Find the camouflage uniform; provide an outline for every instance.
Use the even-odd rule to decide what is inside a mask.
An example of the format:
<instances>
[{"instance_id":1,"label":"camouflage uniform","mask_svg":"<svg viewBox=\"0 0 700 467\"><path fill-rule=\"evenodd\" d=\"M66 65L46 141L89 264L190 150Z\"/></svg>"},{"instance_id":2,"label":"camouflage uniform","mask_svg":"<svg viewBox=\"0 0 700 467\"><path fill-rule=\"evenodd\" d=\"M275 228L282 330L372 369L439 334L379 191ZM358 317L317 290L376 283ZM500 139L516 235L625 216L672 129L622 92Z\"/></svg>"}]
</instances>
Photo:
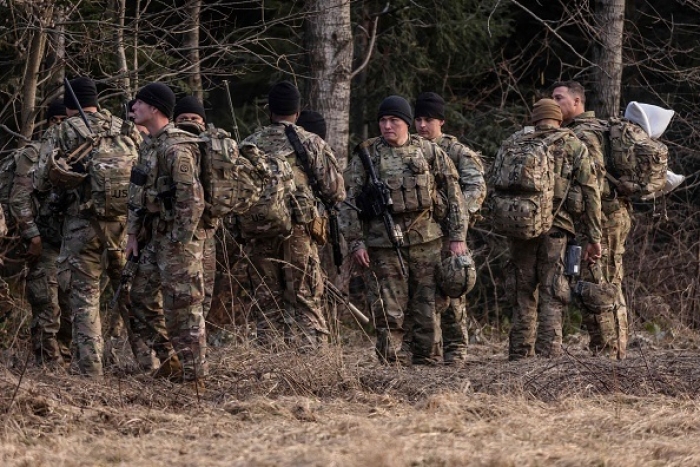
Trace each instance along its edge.
<instances>
[{"instance_id":1,"label":"camouflage uniform","mask_svg":"<svg viewBox=\"0 0 700 467\"><path fill-rule=\"evenodd\" d=\"M443 149L453 162L458 171L460 185L465 201L468 218L472 222L480 209L486 195L486 184L484 178L484 169L480 155L461 143L456 137L443 134L434 141L439 146ZM456 299L444 297L446 307L443 311L439 310L441 324L443 357L446 362L458 361L464 358L468 342L467 321L467 303L466 295Z\"/></svg>"},{"instance_id":2,"label":"camouflage uniform","mask_svg":"<svg viewBox=\"0 0 700 467\"><path fill-rule=\"evenodd\" d=\"M70 291L70 305L73 316L73 340L81 374L96 376L103 374L103 360L104 340L102 334L100 314L100 278L105 271L113 285L118 284L124 264L125 216L100 217L95 214L95 199L91 194L89 177L76 188L68 191L68 199L63 230L63 239L59 256L57 260L59 285ZM35 175L35 188L41 191L50 188L49 176L50 166L47 162L49 156L55 149L60 157L64 157L74 152L86 139L76 131L76 126L83 125L81 118L76 116L63 121L42 146L39 165ZM87 113L88 122L94 134L104 134L122 126L122 121L105 110ZM119 151L125 154L134 154L128 163L132 164L136 157L136 148L141 136L135 131L128 135L113 139L119 146ZM129 305L127 294L122 294L118 305L120 315L127 320ZM126 193L112 192L110 196L114 200L125 197Z\"/></svg>"},{"instance_id":3,"label":"camouflage uniform","mask_svg":"<svg viewBox=\"0 0 700 467\"><path fill-rule=\"evenodd\" d=\"M57 269L56 262L60 251L63 216L51 211L49 204L48 192L41 193L34 190L32 176L39 160L40 143L36 142L29 144L17 152L13 183L10 195L10 209L22 238L28 241L37 236L41 236L42 252L37 260L29 262L26 286L28 300L32 308L31 337L37 363L55 363L60 361L62 351L68 355L71 338L71 319L67 291L58 288Z\"/></svg>"},{"instance_id":4,"label":"camouflage uniform","mask_svg":"<svg viewBox=\"0 0 700 467\"><path fill-rule=\"evenodd\" d=\"M555 216L552 229L536 238L528 240L510 239L511 264L515 273L515 302L512 325L509 337L509 358L513 360L536 355L547 356L557 356L561 354L562 334L562 313L571 295L568 281L564 274L564 256L569 237L575 236L574 224L577 220L571 212L568 203L555 198L554 209L561 205ZM555 174L572 182L567 191L580 191L583 203L582 215L590 240L594 242L601 240L600 195L595 177L596 173L593 161L588 155L587 148L571 133L549 147L555 158ZM545 138L555 131L563 131L554 127L543 125L536 128ZM507 146L512 138L517 138L523 133L519 132L504 142L503 147Z\"/></svg>"},{"instance_id":5,"label":"camouflage uniform","mask_svg":"<svg viewBox=\"0 0 700 467\"><path fill-rule=\"evenodd\" d=\"M127 230L129 235L138 235L140 244L145 243L139 250L139 268L133 279L131 291L134 332L145 342L140 342L139 362L148 369L151 347L162 362L171 357L174 350L183 362L184 380L197 380L206 374L206 339L202 303L204 299L204 283L202 265L203 245L206 234L199 224L204 208L203 190L198 178L199 148L192 141L192 135L168 124L157 133L146 138L140 147L138 167L148 174L144 185L137 185L132 182L129 192L130 207Z\"/></svg>"},{"instance_id":6,"label":"camouflage uniform","mask_svg":"<svg viewBox=\"0 0 700 467\"><path fill-rule=\"evenodd\" d=\"M625 358L628 338L628 317L626 301L621 285L624 274L622 259L625 249L625 241L631 229L631 205L628 199L620 196L605 176L607 141L602 131L598 130L600 123L592 110L579 115L566 126L574 130L579 138L587 146L590 156L595 162L598 169L598 181L601 194L602 241L601 239L602 255L600 260L602 279L618 287L614 316L595 316L584 312L583 319L590 336L589 348L595 353L611 350L619 358ZM586 280L595 280L587 270L583 275Z\"/></svg>"},{"instance_id":7,"label":"camouflage uniform","mask_svg":"<svg viewBox=\"0 0 700 467\"><path fill-rule=\"evenodd\" d=\"M307 153L309 166L318 181L319 193L314 193L302 163L298 159L285 133L285 128L290 122L278 122L267 126L245 139L240 145L242 155L253 145L266 154L284 154L292 169L296 190L292 195L292 232L287 236L267 237L263 234L246 240L246 252L250 260L248 273L256 302L254 307L256 315L258 339L263 344L273 344L278 336L284 336L286 341L294 345L316 347L325 342L328 330L322 304L323 288L323 272L320 265L316 241L311 236L310 225L319 216L314 200L318 195L324 203L335 204L345 198L343 179L335 157L329 145L317 135L297 126L293 126Z\"/></svg>"},{"instance_id":8,"label":"camouflage uniform","mask_svg":"<svg viewBox=\"0 0 700 467\"><path fill-rule=\"evenodd\" d=\"M452 241L465 241L468 226L464 198L460 195L459 176L452 162L442 149L421 137L413 135L403 147L392 147L382 138L370 139L362 144L368 149L379 178L398 191L392 194L394 222L403 230L405 243L400 252L406 264L408 276L402 277L399 261L381 218L360 222L352 211L342 210L350 219L343 221L351 253L361 249L368 249L371 273L368 296L377 332L376 351L381 361L407 363L409 349L414 363L431 363L439 353L439 342L436 309L436 292L435 269L440 260L444 234ZM350 161L345 176L349 197L357 198L368 178L359 156L355 155ZM399 194L403 183L412 186L414 190L405 190L406 196ZM402 344L407 331L410 335L410 343ZM441 223L446 226L447 232L443 233Z\"/></svg>"}]
</instances>

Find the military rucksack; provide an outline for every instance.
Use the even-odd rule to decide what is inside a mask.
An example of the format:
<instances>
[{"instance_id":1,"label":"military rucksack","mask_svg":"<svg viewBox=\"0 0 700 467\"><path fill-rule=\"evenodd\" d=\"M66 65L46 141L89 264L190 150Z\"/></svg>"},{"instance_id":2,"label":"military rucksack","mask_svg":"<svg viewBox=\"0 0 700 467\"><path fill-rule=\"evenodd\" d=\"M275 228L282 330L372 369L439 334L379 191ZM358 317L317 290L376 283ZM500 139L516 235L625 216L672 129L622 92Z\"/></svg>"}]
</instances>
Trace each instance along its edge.
<instances>
[{"instance_id":1,"label":"military rucksack","mask_svg":"<svg viewBox=\"0 0 700 467\"><path fill-rule=\"evenodd\" d=\"M506 140L498 152L491 173L493 189L489 195L488 204L493 227L496 232L511 238L524 239L536 238L550 229L554 220L555 174L555 159L549 148L559 140L571 134L567 131L545 132L525 131Z\"/></svg>"},{"instance_id":2,"label":"military rucksack","mask_svg":"<svg viewBox=\"0 0 700 467\"><path fill-rule=\"evenodd\" d=\"M206 205L204 215L205 220L210 220L222 218L232 213L242 214L258 202L262 193L269 171L263 154L254 146L247 148L244 157L239 157L239 148L229 133L210 124L204 132L199 135L200 159L200 179L204 192Z\"/></svg>"},{"instance_id":3,"label":"military rucksack","mask_svg":"<svg viewBox=\"0 0 700 467\"><path fill-rule=\"evenodd\" d=\"M49 178L59 188L72 189L76 187L71 185L73 180L79 180L79 175L85 174L84 192L81 198L80 211L91 211L100 218L113 218L127 215L128 192L131 170L137 159L137 147L133 139L122 133L122 120L114 115L107 120L93 121L91 134L84 121L78 118L72 118L65 121L88 143L83 155L77 154L74 163L67 159L49 160ZM63 165L64 160L68 162L69 167ZM72 172L76 177L68 177Z\"/></svg>"},{"instance_id":4,"label":"military rucksack","mask_svg":"<svg viewBox=\"0 0 700 467\"><path fill-rule=\"evenodd\" d=\"M634 193L641 195L649 195L662 189L666 182L666 172L668 168L668 149L666 145L650 137L642 127L631 121L623 118L613 118L608 121L609 149L608 159L606 163L608 174L614 178L613 182L627 182L639 185L641 191Z\"/></svg>"},{"instance_id":5,"label":"military rucksack","mask_svg":"<svg viewBox=\"0 0 700 467\"><path fill-rule=\"evenodd\" d=\"M237 221L237 228L244 239L275 237L281 235L288 235L292 228L292 198L297 189L294 179L294 172L287 158L293 151L287 147L281 146L279 151L262 153L255 144L243 142L240 146L240 153L247 157L252 154L262 154L270 172L270 178L265 185L259 198L248 210L238 216Z\"/></svg>"}]
</instances>

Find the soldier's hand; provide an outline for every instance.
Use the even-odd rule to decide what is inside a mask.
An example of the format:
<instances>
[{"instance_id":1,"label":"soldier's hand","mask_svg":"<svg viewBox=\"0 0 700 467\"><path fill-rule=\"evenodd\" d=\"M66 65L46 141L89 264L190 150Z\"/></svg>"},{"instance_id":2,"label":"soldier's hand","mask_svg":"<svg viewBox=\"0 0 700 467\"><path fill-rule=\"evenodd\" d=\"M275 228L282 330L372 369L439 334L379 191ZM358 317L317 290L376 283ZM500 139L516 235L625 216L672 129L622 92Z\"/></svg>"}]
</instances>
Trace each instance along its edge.
<instances>
[{"instance_id":1,"label":"soldier's hand","mask_svg":"<svg viewBox=\"0 0 700 467\"><path fill-rule=\"evenodd\" d=\"M452 255L457 256L461 256L465 255L467 251L466 242L462 241L451 241L450 244L450 251Z\"/></svg>"},{"instance_id":2,"label":"soldier's hand","mask_svg":"<svg viewBox=\"0 0 700 467\"><path fill-rule=\"evenodd\" d=\"M138 246L137 236L132 234L128 234L125 254L128 259L132 255L137 258L139 253Z\"/></svg>"},{"instance_id":3,"label":"soldier's hand","mask_svg":"<svg viewBox=\"0 0 700 467\"><path fill-rule=\"evenodd\" d=\"M369 267L370 263L369 256L367 250L363 248L360 248L353 253L353 257L356 262L360 265L365 267Z\"/></svg>"},{"instance_id":4,"label":"soldier's hand","mask_svg":"<svg viewBox=\"0 0 700 467\"><path fill-rule=\"evenodd\" d=\"M42 242L40 236L34 236L30 241L28 246L27 251L28 260L32 262L37 261L41 255L43 248Z\"/></svg>"},{"instance_id":5,"label":"soldier's hand","mask_svg":"<svg viewBox=\"0 0 700 467\"><path fill-rule=\"evenodd\" d=\"M595 263L601 257L602 253L602 248L600 243L587 243L586 250L584 254L584 260L586 260L590 263Z\"/></svg>"}]
</instances>

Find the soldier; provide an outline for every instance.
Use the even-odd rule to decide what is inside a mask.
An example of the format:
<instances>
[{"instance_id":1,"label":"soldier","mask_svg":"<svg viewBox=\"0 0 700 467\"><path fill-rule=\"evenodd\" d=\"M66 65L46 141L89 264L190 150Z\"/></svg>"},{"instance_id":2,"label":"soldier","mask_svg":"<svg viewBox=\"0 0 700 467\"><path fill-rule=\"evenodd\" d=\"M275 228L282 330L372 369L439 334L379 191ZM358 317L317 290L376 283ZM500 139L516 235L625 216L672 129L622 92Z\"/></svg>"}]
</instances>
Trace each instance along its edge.
<instances>
[{"instance_id":1,"label":"soldier","mask_svg":"<svg viewBox=\"0 0 700 467\"><path fill-rule=\"evenodd\" d=\"M484 170L480 155L462 143L455 137L441 133L445 120L445 103L442 97L432 92L427 92L419 95L415 105L415 126L420 136L437 144L450 158L458 171L460 185L467 209L467 218L470 223L474 221L486 195L486 184L484 178ZM468 342L467 323L467 306L466 295L456 299L445 297L446 309L440 313L443 358L445 363L454 363L464 361Z\"/></svg>"},{"instance_id":2,"label":"soldier","mask_svg":"<svg viewBox=\"0 0 700 467\"><path fill-rule=\"evenodd\" d=\"M318 136L295 125L300 109L300 95L296 86L286 80L272 86L268 96L270 124L242 141L239 149L243 155L256 148L267 156L271 166L277 168L275 181L286 186L284 199L271 196L270 187L258 206L254 206L247 214L238 218L238 224L246 241L246 252L249 257L249 274L252 290L256 300L257 338L260 343L266 345L274 344L276 335L283 335L286 341L302 350L318 348L326 341L328 330L322 307L323 281L315 234L324 235L316 229L319 216L316 206L316 198L320 198L324 203L333 205L345 198L343 179L331 148ZM294 150L293 139L300 144L302 155ZM283 228L273 230L268 227L278 223L285 224ZM291 173L285 174L288 160Z\"/></svg>"},{"instance_id":3,"label":"soldier","mask_svg":"<svg viewBox=\"0 0 700 467\"><path fill-rule=\"evenodd\" d=\"M616 286L617 291L614 315L611 319L597 319L589 313L584 313L584 323L590 335L589 349L596 354L610 350L620 359L625 358L628 338L628 315L626 301L622 288L622 282L624 271L622 263L626 239L631 229L631 214L632 206L628 197L621 193L606 179L606 163L607 139L594 112L585 110L585 91L582 85L576 81L556 82L552 87L552 97L561 108L564 127L571 128L584 143L596 165L601 196L602 224L602 255L599 267L603 280ZM614 321L614 327L609 325L608 321Z\"/></svg>"},{"instance_id":4,"label":"soldier","mask_svg":"<svg viewBox=\"0 0 700 467\"><path fill-rule=\"evenodd\" d=\"M398 247L391 239L382 217L366 217L362 220L354 219L353 211L344 211L352 217L346 221L346 238L355 262L371 271L368 299L371 305L377 334L376 352L381 363L418 364L432 364L439 353L437 331L435 270L441 259L443 235L449 238L449 254L462 255L466 253L467 216L463 197L460 192L458 174L450 158L437 145L420 137L408 134L412 119L410 104L402 97L394 95L382 100L377 116L381 137L371 139L362 143L349 163L345 176L348 193L365 213L368 209L360 199L374 197L369 190L369 176L362 162L361 151L366 150L379 179L391 190L393 220L403 236L403 246ZM412 334L410 349L402 344L406 331ZM402 260L406 262L406 276L402 272ZM404 327L412 322L412 330Z\"/></svg>"},{"instance_id":5,"label":"soldier","mask_svg":"<svg viewBox=\"0 0 700 467\"><path fill-rule=\"evenodd\" d=\"M569 299L570 289L564 273L564 256L569 239L575 235L574 222L578 220L568 202L562 202L557 196L568 199L568 190L582 193L582 214L587 234L590 240L586 250L589 258L594 261L600 257L600 196L596 182L594 165L584 145L571 133L559 129L562 119L560 108L552 99L541 99L534 106L531 119L535 131L519 131L504 142L500 151L505 151L527 138L535 138L548 141L547 151L554 156L554 172L552 176L563 180L567 193L558 193L555 185L552 227L543 234L528 240L510 238L511 263L515 271L515 302L512 326L509 337L509 360L516 360L536 355L554 358L562 353L562 312ZM561 137L556 137L557 132L562 133Z\"/></svg>"},{"instance_id":6,"label":"soldier","mask_svg":"<svg viewBox=\"0 0 700 467\"><path fill-rule=\"evenodd\" d=\"M197 175L198 170L199 150L190 133L177 129L170 121L175 103L175 95L169 87L161 83L150 83L139 90L133 108L135 124L145 126L149 134L140 147L138 164L132 172L129 193L128 235L126 253L138 257L139 267L133 279L131 293L133 303L134 329L156 353L161 365L158 375L168 376L175 381L194 381L198 388L204 388L202 379L206 374L206 346L205 323L202 312L204 289L202 266L203 244L206 234L199 226L204 207L203 190ZM148 369L148 361L141 360L142 366Z\"/></svg>"},{"instance_id":7,"label":"soldier","mask_svg":"<svg viewBox=\"0 0 700 467\"><path fill-rule=\"evenodd\" d=\"M134 131L129 134L122 134L123 121L106 110L98 110L97 89L93 80L83 77L69 81L75 97L67 90L65 100L67 117L42 145L39 166L35 175L35 189L45 190L51 187L61 195L57 207L65 210L64 235L58 260L59 279L64 278L70 290L70 305L73 315L73 339L80 373L87 376L103 375L103 341L100 316L100 277L105 271L114 285L118 284L125 259L123 250L126 219L126 200L129 172L136 158L139 135ZM126 319L128 315L128 297L124 293L119 300L119 313ZM80 107L85 112L87 123L78 115Z\"/></svg>"},{"instance_id":8,"label":"soldier","mask_svg":"<svg viewBox=\"0 0 700 467\"><path fill-rule=\"evenodd\" d=\"M26 281L27 297L32 309L31 337L35 358L37 365L62 367L62 353L70 358L71 320L67 292L58 286L56 261L59 255L61 243L63 216L51 210L49 191L41 192L34 190L32 175L37 165L41 146L41 142L31 142L18 151L15 156L16 162L9 206L21 236L27 243L28 272ZM66 118L66 108L62 99L56 99L49 105L46 117L50 132Z\"/></svg>"},{"instance_id":9,"label":"soldier","mask_svg":"<svg viewBox=\"0 0 700 467\"><path fill-rule=\"evenodd\" d=\"M214 284L216 277L216 234L219 224L218 219L206 218L203 217L200 222L206 236L203 245L203 268L205 293L204 300L202 305L204 318L206 319L211 308L212 299ZM195 96L188 96L179 100L174 108L174 123L178 128L191 133L195 136L205 131L206 121L206 117L205 110L201 102Z\"/></svg>"}]
</instances>

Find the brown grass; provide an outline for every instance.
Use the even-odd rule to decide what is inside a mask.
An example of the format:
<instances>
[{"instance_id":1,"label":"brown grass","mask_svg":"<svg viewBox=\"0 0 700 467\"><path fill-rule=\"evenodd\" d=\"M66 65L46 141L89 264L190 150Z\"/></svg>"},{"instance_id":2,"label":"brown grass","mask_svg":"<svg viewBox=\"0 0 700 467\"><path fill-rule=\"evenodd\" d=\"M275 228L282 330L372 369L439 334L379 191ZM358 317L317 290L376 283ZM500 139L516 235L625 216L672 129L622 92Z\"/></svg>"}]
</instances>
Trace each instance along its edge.
<instances>
[{"instance_id":1,"label":"brown grass","mask_svg":"<svg viewBox=\"0 0 700 467\"><path fill-rule=\"evenodd\" d=\"M589 357L576 342L568 346L568 354L556 360L537 359L523 363L507 362L503 343L472 346L469 360L461 367L416 367L405 369L376 365L370 342L358 333L350 343L313 355L298 355L289 349L270 355L242 343L211 349L211 373L205 394L198 395L183 387L118 368L99 380L46 372L30 366L24 371L23 351L0 367L0 465L129 465L378 466L474 466L699 465L700 407L696 401L700 383L700 356L694 351L636 349L624 363Z\"/></svg>"}]
</instances>

